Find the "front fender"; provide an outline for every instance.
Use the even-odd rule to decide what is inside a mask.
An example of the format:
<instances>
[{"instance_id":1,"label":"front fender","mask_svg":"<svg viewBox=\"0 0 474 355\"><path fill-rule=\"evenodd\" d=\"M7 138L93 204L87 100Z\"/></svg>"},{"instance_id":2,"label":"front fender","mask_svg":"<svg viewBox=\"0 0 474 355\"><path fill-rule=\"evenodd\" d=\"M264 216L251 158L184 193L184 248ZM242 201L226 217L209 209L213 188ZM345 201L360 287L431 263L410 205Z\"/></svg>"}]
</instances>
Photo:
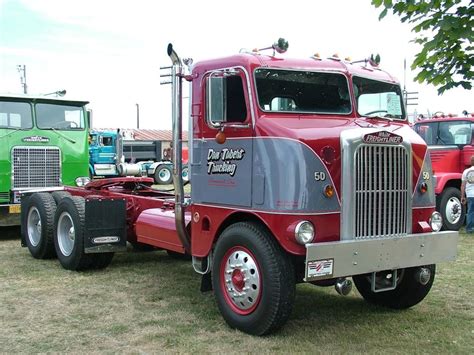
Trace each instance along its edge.
<instances>
[{"instance_id":1,"label":"front fender","mask_svg":"<svg viewBox=\"0 0 474 355\"><path fill-rule=\"evenodd\" d=\"M436 183L435 190L435 194L438 195L442 193L448 183L448 182L453 181L459 186L461 185L461 180L462 174L460 173L435 173Z\"/></svg>"}]
</instances>

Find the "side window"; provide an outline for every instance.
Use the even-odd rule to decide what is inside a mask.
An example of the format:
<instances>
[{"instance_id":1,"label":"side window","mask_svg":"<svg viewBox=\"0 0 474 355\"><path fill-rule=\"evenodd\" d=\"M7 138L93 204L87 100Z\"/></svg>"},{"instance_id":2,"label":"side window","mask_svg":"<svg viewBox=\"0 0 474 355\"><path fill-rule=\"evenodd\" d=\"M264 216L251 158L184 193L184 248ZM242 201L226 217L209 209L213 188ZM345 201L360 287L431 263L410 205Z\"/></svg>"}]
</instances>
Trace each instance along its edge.
<instances>
[{"instance_id":1,"label":"side window","mask_svg":"<svg viewBox=\"0 0 474 355\"><path fill-rule=\"evenodd\" d=\"M248 116L247 107L245 96L244 83L244 74L239 70L234 70L231 72L216 72L212 73L207 77L206 84L206 118L208 123L214 127L218 127L223 122L242 123L246 121Z\"/></svg>"},{"instance_id":2,"label":"side window","mask_svg":"<svg viewBox=\"0 0 474 355\"><path fill-rule=\"evenodd\" d=\"M113 145L113 141L112 137L103 137L103 138L102 142L104 146L111 146Z\"/></svg>"}]
</instances>

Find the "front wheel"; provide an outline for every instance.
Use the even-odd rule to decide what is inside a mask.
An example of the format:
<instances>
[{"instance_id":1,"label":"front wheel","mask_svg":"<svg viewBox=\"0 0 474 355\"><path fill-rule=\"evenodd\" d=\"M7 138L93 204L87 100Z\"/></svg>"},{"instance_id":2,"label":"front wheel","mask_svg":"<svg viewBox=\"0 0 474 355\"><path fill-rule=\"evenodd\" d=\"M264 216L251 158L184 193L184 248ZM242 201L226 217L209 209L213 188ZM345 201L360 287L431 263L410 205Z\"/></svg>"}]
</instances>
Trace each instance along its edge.
<instances>
[{"instance_id":1,"label":"front wheel","mask_svg":"<svg viewBox=\"0 0 474 355\"><path fill-rule=\"evenodd\" d=\"M426 297L430 290L434 281L436 268L434 264L420 267L416 267L401 269L397 270L396 288L389 291L377 292L373 292L371 288L371 274L353 276L353 280L356 287L363 298L370 303L394 309L405 309L413 306L419 303ZM375 283L378 289L391 285L394 274L391 270L377 273Z\"/></svg>"},{"instance_id":2,"label":"front wheel","mask_svg":"<svg viewBox=\"0 0 474 355\"><path fill-rule=\"evenodd\" d=\"M161 165L157 167L155 171L154 176L155 183L165 185L171 184L172 180L172 170L170 166L166 165Z\"/></svg>"},{"instance_id":3,"label":"front wheel","mask_svg":"<svg viewBox=\"0 0 474 355\"><path fill-rule=\"evenodd\" d=\"M439 199L438 204L438 210L441 214L443 219L443 230L454 230L458 231L464 223L465 215L465 207L461 203L461 197L460 190L454 187L449 187L443 191Z\"/></svg>"},{"instance_id":4,"label":"front wheel","mask_svg":"<svg viewBox=\"0 0 474 355\"><path fill-rule=\"evenodd\" d=\"M289 258L266 229L255 223L240 222L227 227L219 238L214 251L212 281L214 291L219 310L226 321L232 327L253 335L261 335L270 333L281 327L287 321L292 309L295 292L295 284L294 267Z\"/></svg>"}]
</instances>

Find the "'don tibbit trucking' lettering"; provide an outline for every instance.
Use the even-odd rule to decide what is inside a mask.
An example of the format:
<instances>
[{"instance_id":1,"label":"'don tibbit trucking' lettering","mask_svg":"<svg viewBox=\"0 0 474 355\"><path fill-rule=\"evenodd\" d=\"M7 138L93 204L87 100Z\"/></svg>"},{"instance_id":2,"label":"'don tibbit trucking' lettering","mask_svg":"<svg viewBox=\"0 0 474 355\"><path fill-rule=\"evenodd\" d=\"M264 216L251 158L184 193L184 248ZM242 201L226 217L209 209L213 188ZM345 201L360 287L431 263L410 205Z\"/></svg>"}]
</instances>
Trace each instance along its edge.
<instances>
[{"instance_id":1,"label":"'don tibbit trucking' lettering","mask_svg":"<svg viewBox=\"0 0 474 355\"><path fill-rule=\"evenodd\" d=\"M237 164L232 162L234 160L243 160L246 151L242 148L235 149L231 148L224 148L220 151L217 151L211 148L208 151L207 162L207 172L209 175L214 174L229 174L232 178L235 174L237 169Z\"/></svg>"}]
</instances>

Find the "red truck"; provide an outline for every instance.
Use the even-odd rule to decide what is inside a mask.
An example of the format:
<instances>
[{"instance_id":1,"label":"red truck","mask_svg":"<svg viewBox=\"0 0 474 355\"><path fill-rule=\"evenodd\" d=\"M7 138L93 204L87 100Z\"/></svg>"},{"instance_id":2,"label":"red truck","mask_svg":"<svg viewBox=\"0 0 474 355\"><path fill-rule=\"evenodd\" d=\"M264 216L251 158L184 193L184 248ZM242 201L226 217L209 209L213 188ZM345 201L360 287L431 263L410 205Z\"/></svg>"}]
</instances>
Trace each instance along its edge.
<instances>
[{"instance_id":1,"label":"red truck","mask_svg":"<svg viewBox=\"0 0 474 355\"><path fill-rule=\"evenodd\" d=\"M474 137L472 133L474 120L474 114L469 114L465 112L464 117L449 115L439 115L429 119L426 119L416 122L414 126L415 131L426 141L430 152L435 183L436 205L443 218L443 228L447 230L459 230L463 224L465 219L466 207L461 202L461 177L464 170L472 165L470 163L471 158L474 154Z\"/></svg>"},{"instance_id":2,"label":"red truck","mask_svg":"<svg viewBox=\"0 0 474 355\"><path fill-rule=\"evenodd\" d=\"M269 334L285 324L291 313L297 283L306 282L321 286L333 285L340 294L348 294L353 282L364 299L372 303L396 309L408 308L422 301L430 290L435 276L435 263L455 260L458 235L455 231L439 232L442 222L435 203L431 164L426 144L408 125L399 84L393 77L366 61L365 65L349 63L336 57L323 60L317 56L304 59L289 59L275 54L284 51L288 43L281 39L273 45L273 55L251 52L201 62L191 66L190 60L181 60L170 43L167 52L172 62L167 75L172 85L173 141L173 161L181 162L182 142L182 80L191 84L189 159L192 187L190 195L184 195L181 163L173 166L174 194L153 190L151 178L118 178L93 181L84 187L28 194L22 200L22 241L35 258L57 257L64 268L72 270L104 268L111 262L114 252L126 249L126 241L167 250L172 255L189 256L196 272L202 275L201 291L213 290L219 310L229 326L251 334Z\"/></svg>"}]
</instances>

